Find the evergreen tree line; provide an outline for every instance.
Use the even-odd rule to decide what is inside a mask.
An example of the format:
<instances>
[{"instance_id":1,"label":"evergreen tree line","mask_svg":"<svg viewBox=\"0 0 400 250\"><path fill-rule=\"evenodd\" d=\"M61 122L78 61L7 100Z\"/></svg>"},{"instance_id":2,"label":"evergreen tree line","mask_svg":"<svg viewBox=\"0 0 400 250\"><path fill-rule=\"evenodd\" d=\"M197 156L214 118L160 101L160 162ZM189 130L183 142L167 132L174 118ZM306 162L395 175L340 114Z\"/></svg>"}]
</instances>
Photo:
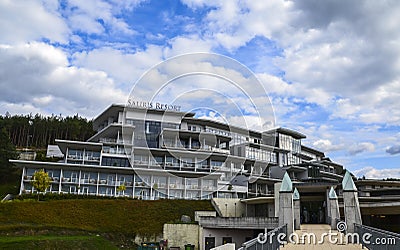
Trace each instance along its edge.
<instances>
[{"instance_id":1,"label":"evergreen tree line","mask_svg":"<svg viewBox=\"0 0 400 250\"><path fill-rule=\"evenodd\" d=\"M78 115L65 117L53 115L48 117L38 114L34 115L16 115L12 116L8 114L4 116L0 116L0 130L4 130L8 135L11 142L18 148L24 148L28 146L30 148L46 148L48 144L54 144L55 139L74 140L84 141L91 137L94 133L92 126L92 121Z\"/></svg>"}]
</instances>

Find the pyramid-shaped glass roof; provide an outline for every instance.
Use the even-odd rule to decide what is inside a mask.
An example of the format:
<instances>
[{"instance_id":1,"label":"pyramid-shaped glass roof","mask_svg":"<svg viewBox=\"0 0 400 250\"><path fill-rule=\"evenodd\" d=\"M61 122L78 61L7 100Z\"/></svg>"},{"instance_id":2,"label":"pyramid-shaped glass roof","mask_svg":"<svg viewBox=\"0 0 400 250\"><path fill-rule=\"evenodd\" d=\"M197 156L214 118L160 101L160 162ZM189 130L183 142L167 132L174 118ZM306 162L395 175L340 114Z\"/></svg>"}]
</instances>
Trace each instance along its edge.
<instances>
[{"instance_id":1,"label":"pyramid-shaped glass roof","mask_svg":"<svg viewBox=\"0 0 400 250\"><path fill-rule=\"evenodd\" d=\"M292 192L292 182L287 172L286 172L283 178L282 183L280 188L280 192Z\"/></svg>"},{"instance_id":2,"label":"pyramid-shaped glass roof","mask_svg":"<svg viewBox=\"0 0 400 250\"><path fill-rule=\"evenodd\" d=\"M333 187L331 187L329 193L329 199L338 199L337 195Z\"/></svg>"},{"instance_id":3,"label":"pyramid-shaped glass roof","mask_svg":"<svg viewBox=\"0 0 400 250\"><path fill-rule=\"evenodd\" d=\"M293 196L293 200L300 200L300 195L296 187L294 190Z\"/></svg>"},{"instance_id":4,"label":"pyramid-shaped glass roof","mask_svg":"<svg viewBox=\"0 0 400 250\"><path fill-rule=\"evenodd\" d=\"M350 173L347 169L344 178L342 182L342 185L343 191L357 191L357 189L354 183Z\"/></svg>"}]
</instances>

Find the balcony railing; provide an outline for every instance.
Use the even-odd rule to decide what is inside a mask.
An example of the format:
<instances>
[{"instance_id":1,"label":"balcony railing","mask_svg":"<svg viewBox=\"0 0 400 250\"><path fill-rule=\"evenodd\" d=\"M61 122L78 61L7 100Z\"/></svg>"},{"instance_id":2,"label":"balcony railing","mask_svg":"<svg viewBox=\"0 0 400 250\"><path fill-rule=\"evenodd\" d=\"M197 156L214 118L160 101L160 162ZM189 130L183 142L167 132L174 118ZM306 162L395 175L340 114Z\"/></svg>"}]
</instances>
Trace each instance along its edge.
<instances>
[{"instance_id":1,"label":"balcony railing","mask_svg":"<svg viewBox=\"0 0 400 250\"><path fill-rule=\"evenodd\" d=\"M195 146L189 147L189 145L185 145L170 143L166 143L164 142L162 147L166 148L177 149L188 149L204 151L210 152L214 152L226 154L230 154L230 151L227 149L218 148L209 146L205 146L203 147L199 146Z\"/></svg>"},{"instance_id":2,"label":"balcony railing","mask_svg":"<svg viewBox=\"0 0 400 250\"><path fill-rule=\"evenodd\" d=\"M209 228L225 228L246 229L275 229L278 225L278 217L200 217L199 223L202 227Z\"/></svg>"},{"instance_id":3,"label":"balcony railing","mask_svg":"<svg viewBox=\"0 0 400 250\"><path fill-rule=\"evenodd\" d=\"M119 140L111 138L101 138L100 137L99 142L107 143L120 144L128 144L128 145L132 144L132 140L125 140L119 139Z\"/></svg>"}]
</instances>

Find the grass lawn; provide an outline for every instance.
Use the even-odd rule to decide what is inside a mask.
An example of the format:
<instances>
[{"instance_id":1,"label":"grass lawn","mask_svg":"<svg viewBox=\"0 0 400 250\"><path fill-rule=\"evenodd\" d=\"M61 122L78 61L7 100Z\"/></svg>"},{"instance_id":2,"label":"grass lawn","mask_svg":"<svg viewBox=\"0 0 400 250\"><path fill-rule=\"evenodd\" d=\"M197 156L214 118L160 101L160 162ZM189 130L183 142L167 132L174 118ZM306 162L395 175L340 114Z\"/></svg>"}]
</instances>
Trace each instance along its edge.
<instances>
[{"instance_id":1,"label":"grass lawn","mask_svg":"<svg viewBox=\"0 0 400 250\"><path fill-rule=\"evenodd\" d=\"M23 249L72 249L67 245L72 243L68 240L73 240L74 249L113 249L102 247L107 246L102 240L107 240L117 246L132 244L132 239L138 236L143 237L161 236L164 223L178 222L182 215L188 215L194 221L194 212L200 210L214 210L209 200L157 200L153 201L113 199L75 199L40 201L32 200L16 200L9 202L0 203L0 249ZM102 236L96 238L97 233ZM85 235L80 237L71 235ZM95 245L100 244L100 248ZM19 238L20 234L24 237Z\"/></svg>"},{"instance_id":2,"label":"grass lawn","mask_svg":"<svg viewBox=\"0 0 400 250\"><path fill-rule=\"evenodd\" d=\"M107 240L99 236L55 236L43 235L41 236L0 236L0 248L3 249L119 249Z\"/></svg>"}]
</instances>

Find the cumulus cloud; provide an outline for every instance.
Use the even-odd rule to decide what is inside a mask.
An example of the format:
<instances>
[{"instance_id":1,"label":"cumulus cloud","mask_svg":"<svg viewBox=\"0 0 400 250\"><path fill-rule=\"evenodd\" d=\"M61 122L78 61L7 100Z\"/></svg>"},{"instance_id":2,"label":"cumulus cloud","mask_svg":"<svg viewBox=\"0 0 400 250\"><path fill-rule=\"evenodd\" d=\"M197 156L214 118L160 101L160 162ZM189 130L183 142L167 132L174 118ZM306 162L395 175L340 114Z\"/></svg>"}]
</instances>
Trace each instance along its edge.
<instances>
[{"instance_id":1,"label":"cumulus cloud","mask_svg":"<svg viewBox=\"0 0 400 250\"><path fill-rule=\"evenodd\" d=\"M8 107L19 113L28 110L25 108L30 107L32 111L37 110L41 110L45 113L51 112L69 114L79 113L91 117L95 115L107 106L114 102L124 102L128 96L115 87L115 83L103 71L93 71L81 68L70 66L66 56L62 50L43 43L31 43L17 46L4 46L0 47L0 90L0 98L4 104L0 105L2 114L6 112Z\"/></svg>"},{"instance_id":2,"label":"cumulus cloud","mask_svg":"<svg viewBox=\"0 0 400 250\"><path fill-rule=\"evenodd\" d=\"M369 142L363 142L354 144L352 146L351 145L348 151L350 155L354 155L359 154L365 152L372 152L376 149L375 148L374 144L373 144Z\"/></svg>"},{"instance_id":3,"label":"cumulus cloud","mask_svg":"<svg viewBox=\"0 0 400 250\"><path fill-rule=\"evenodd\" d=\"M153 45L148 47L146 50L139 50L134 53L124 52L118 49L110 47L105 47L88 51L77 52L72 55L74 65L92 70L98 70L106 72L112 77L113 77L123 90L130 91L133 85L143 73L161 61L163 57L162 47Z\"/></svg>"},{"instance_id":4,"label":"cumulus cloud","mask_svg":"<svg viewBox=\"0 0 400 250\"><path fill-rule=\"evenodd\" d=\"M84 32L90 34L102 34L106 29L110 31L110 33L118 33L118 31L128 35L132 35L136 32L122 19L117 17L124 8L131 9L138 5L142 1L126 1L125 4L114 1L111 4L107 1L90 0L84 1L73 0L67 2L64 12L67 18L69 24L73 30Z\"/></svg>"},{"instance_id":5,"label":"cumulus cloud","mask_svg":"<svg viewBox=\"0 0 400 250\"><path fill-rule=\"evenodd\" d=\"M280 84L281 88L274 88L276 93L299 97L310 103L321 105L335 117L369 123L389 123L395 125L400 125L400 114L395 100L399 99L400 88L398 72L400 65L399 61L400 51L398 44L400 36L396 23L400 23L400 18L397 14L400 6L396 1L383 2L367 1L360 3L337 1L266 1L262 2L220 1L183 0L186 5L194 9L211 7L204 19L203 30L207 30L208 38L230 51L234 51L258 36L264 37L281 47L283 55L275 58L275 62L285 73L283 79L291 84ZM261 65L256 68L263 69Z\"/></svg>"},{"instance_id":6,"label":"cumulus cloud","mask_svg":"<svg viewBox=\"0 0 400 250\"><path fill-rule=\"evenodd\" d=\"M68 39L71 31L59 13L57 12L58 4L53 5L50 3L42 5L41 1L0 1L0 31L1 29L0 43L7 44L22 43L34 40L39 40L43 38L48 39L53 42L68 43Z\"/></svg>"},{"instance_id":7,"label":"cumulus cloud","mask_svg":"<svg viewBox=\"0 0 400 250\"><path fill-rule=\"evenodd\" d=\"M379 169L369 166L370 167L366 167L356 170L352 171L352 173L359 177L365 176L366 178L371 179L375 179L394 178L400 178L400 170L399 168L395 169Z\"/></svg>"},{"instance_id":8,"label":"cumulus cloud","mask_svg":"<svg viewBox=\"0 0 400 250\"><path fill-rule=\"evenodd\" d=\"M390 154L391 155L400 154L400 145L394 145L386 148L386 153Z\"/></svg>"},{"instance_id":9,"label":"cumulus cloud","mask_svg":"<svg viewBox=\"0 0 400 250\"><path fill-rule=\"evenodd\" d=\"M313 146L319 150L321 150L327 152L335 151L343 149L343 145L338 145L332 144L332 142L330 140L326 139L322 139L315 141L313 144Z\"/></svg>"}]
</instances>

